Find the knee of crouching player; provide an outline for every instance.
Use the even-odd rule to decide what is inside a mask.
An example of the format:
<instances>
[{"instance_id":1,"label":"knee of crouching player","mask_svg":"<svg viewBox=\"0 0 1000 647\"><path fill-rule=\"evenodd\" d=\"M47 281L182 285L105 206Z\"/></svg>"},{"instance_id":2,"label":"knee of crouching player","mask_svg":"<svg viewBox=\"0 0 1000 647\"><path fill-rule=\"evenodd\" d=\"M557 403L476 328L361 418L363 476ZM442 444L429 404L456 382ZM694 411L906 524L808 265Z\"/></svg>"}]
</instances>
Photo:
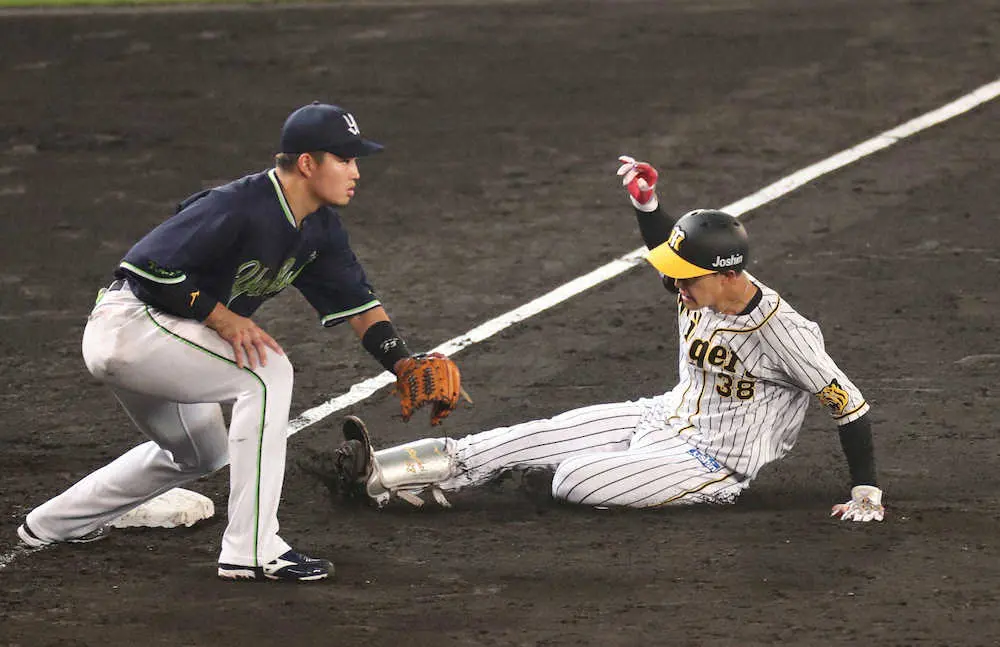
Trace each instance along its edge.
<instances>
[{"instance_id":1,"label":"knee of crouching player","mask_svg":"<svg viewBox=\"0 0 1000 647\"><path fill-rule=\"evenodd\" d=\"M294 381L294 367L286 356L272 351L266 354L266 365L259 364L251 371L267 390L269 399L275 393L286 393L290 395Z\"/></svg>"}]
</instances>

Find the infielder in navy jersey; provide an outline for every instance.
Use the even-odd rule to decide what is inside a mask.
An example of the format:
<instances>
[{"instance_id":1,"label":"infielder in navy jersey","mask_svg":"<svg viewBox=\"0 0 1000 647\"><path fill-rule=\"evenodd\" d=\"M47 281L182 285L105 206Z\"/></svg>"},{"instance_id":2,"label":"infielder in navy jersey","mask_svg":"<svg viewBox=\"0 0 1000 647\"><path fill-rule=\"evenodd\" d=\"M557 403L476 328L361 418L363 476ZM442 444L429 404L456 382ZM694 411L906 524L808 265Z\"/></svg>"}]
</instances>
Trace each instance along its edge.
<instances>
[{"instance_id":1,"label":"infielder in navy jersey","mask_svg":"<svg viewBox=\"0 0 1000 647\"><path fill-rule=\"evenodd\" d=\"M735 217L716 210L695 210L676 220L660 209L655 192L656 169L623 155L618 173L629 192L651 263L676 298L679 323L679 382L665 394L637 400L588 406L547 419L530 421L457 438L428 438L380 450L357 446L364 424L354 417L344 422L347 441L337 451L367 456L355 488L382 506L395 496L418 505L425 490L447 506L446 492L482 484L512 469L544 469L553 473L551 493L558 500L590 506L643 508L700 503L732 503L765 465L784 456L795 444L809 401L815 397L827 409L837 426L852 480L851 497L831 510L834 517L861 522L883 519L882 492L877 483L868 402L827 353L819 326L796 312L780 295L744 270L751 253L745 228Z\"/></svg>"},{"instance_id":2,"label":"infielder in navy jersey","mask_svg":"<svg viewBox=\"0 0 1000 647\"><path fill-rule=\"evenodd\" d=\"M285 468L287 429L293 382L293 369L278 343L250 318L263 302L294 284L318 313L324 327L347 321L364 346L389 371L411 354L390 321L351 248L337 208L349 205L360 177L357 159L381 151L383 146L362 137L355 116L338 106L314 103L292 112L283 125L275 167L191 196L180 204L176 213L142 238L124 257L90 315L83 339L83 356L90 373L108 384L132 420L149 440L30 512L17 532L24 544L35 547L57 542L85 542L104 537L108 522L162 493L230 464L229 520L222 541L217 575L226 579L320 580L330 575L332 563L297 553L279 536L277 514ZM232 404L231 424L227 433L220 403Z\"/></svg>"}]
</instances>

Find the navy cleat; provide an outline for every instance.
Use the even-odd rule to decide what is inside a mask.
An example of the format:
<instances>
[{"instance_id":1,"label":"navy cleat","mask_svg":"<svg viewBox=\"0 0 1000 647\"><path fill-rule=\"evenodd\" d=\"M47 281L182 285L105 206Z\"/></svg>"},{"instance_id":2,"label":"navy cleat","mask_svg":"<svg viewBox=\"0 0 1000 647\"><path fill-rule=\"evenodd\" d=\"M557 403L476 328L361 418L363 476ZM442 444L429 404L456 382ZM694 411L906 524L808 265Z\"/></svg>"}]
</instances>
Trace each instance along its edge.
<instances>
[{"instance_id":1,"label":"navy cleat","mask_svg":"<svg viewBox=\"0 0 1000 647\"><path fill-rule=\"evenodd\" d=\"M17 529L17 533L22 543L30 548L40 548L61 543L69 543L76 544L89 543L107 538L110 531L110 526L104 526L78 537L54 541L45 540L40 538L33 532L25 521Z\"/></svg>"},{"instance_id":2,"label":"navy cleat","mask_svg":"<svg viewBox=\"0 0 1000 647\"><path fill-rule=\"evenodd\" d=\"M223 579L236 581L241 580L249 580L262 581L270 580L283 581L315 581L327 578L334 570L333 564L329 560L312 558L290 550L261 567L256 567L224 564L220 563L218 569L218 576Z\"/></svg>"}]
</instances>

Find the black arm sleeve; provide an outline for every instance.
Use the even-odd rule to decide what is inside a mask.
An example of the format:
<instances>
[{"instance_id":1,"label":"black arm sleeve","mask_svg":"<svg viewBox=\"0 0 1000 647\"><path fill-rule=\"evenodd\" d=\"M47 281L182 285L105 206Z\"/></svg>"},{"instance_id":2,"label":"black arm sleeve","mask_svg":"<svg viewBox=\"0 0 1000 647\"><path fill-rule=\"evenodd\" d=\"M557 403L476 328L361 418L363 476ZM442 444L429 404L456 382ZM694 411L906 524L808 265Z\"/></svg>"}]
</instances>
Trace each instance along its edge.
<instances>
[{"instance_id":1,"label":"black arm sleeve","mask_svg":"<svg viewBox=\"0 0 1000 647\"><path fill-rule=\"evenodd\" d=\"M876 470L871 426L868 413L860 418L844 425L839 428L840 441L851 473L852 486L863 485L878 486L876 475Z\"/></svg>"},{"instance_id":2,"label":"black arm sleeve","mask_svg":"<svg viewBox=\"0 0 1000 647\"><path fill-rule=\"evenodd\" d=\"M635 212L643 240L648 249L652 249L667 241L675 220L671 217L658 206L653 212L645 212L635 209Z\"/></svg>"},{"instance_id":3,"label":"black arm sleeve","mask_svg":"<svg viewBox=\"0 0 1000 647\"><path fill-rule=\"evenodd\" d=\"M651 212L643 212L638 209L634 209L643 241L648 249L652 249L667 241L675 220L658 206ZM665 289L674 294L678 292L673 279L663 276L662 281Z\"/></svg>"}]
</instances>

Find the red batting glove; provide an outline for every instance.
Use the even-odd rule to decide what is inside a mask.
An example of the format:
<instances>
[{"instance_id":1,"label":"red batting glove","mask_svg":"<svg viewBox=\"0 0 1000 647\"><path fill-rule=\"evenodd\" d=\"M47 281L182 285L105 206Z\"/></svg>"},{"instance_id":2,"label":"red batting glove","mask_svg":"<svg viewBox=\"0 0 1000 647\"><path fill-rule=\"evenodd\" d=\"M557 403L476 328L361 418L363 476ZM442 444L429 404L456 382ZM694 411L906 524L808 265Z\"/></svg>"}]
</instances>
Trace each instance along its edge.
<instances>
[{"instance_id":1,"label":"red batting glove","mask_svg":"<svg viewBox=\"0 0 1000 647\"><path fill-rule=\"evenodd\" d=\"M646 162L638 162L630 156L622 155L617 159L622 163L616 174L622 177L622 184L628 191L635 207L640 210L648 212L657 209L658 203L655 188L658 177L658 173L655 168Z\"/></svg>"}]
</instances>

